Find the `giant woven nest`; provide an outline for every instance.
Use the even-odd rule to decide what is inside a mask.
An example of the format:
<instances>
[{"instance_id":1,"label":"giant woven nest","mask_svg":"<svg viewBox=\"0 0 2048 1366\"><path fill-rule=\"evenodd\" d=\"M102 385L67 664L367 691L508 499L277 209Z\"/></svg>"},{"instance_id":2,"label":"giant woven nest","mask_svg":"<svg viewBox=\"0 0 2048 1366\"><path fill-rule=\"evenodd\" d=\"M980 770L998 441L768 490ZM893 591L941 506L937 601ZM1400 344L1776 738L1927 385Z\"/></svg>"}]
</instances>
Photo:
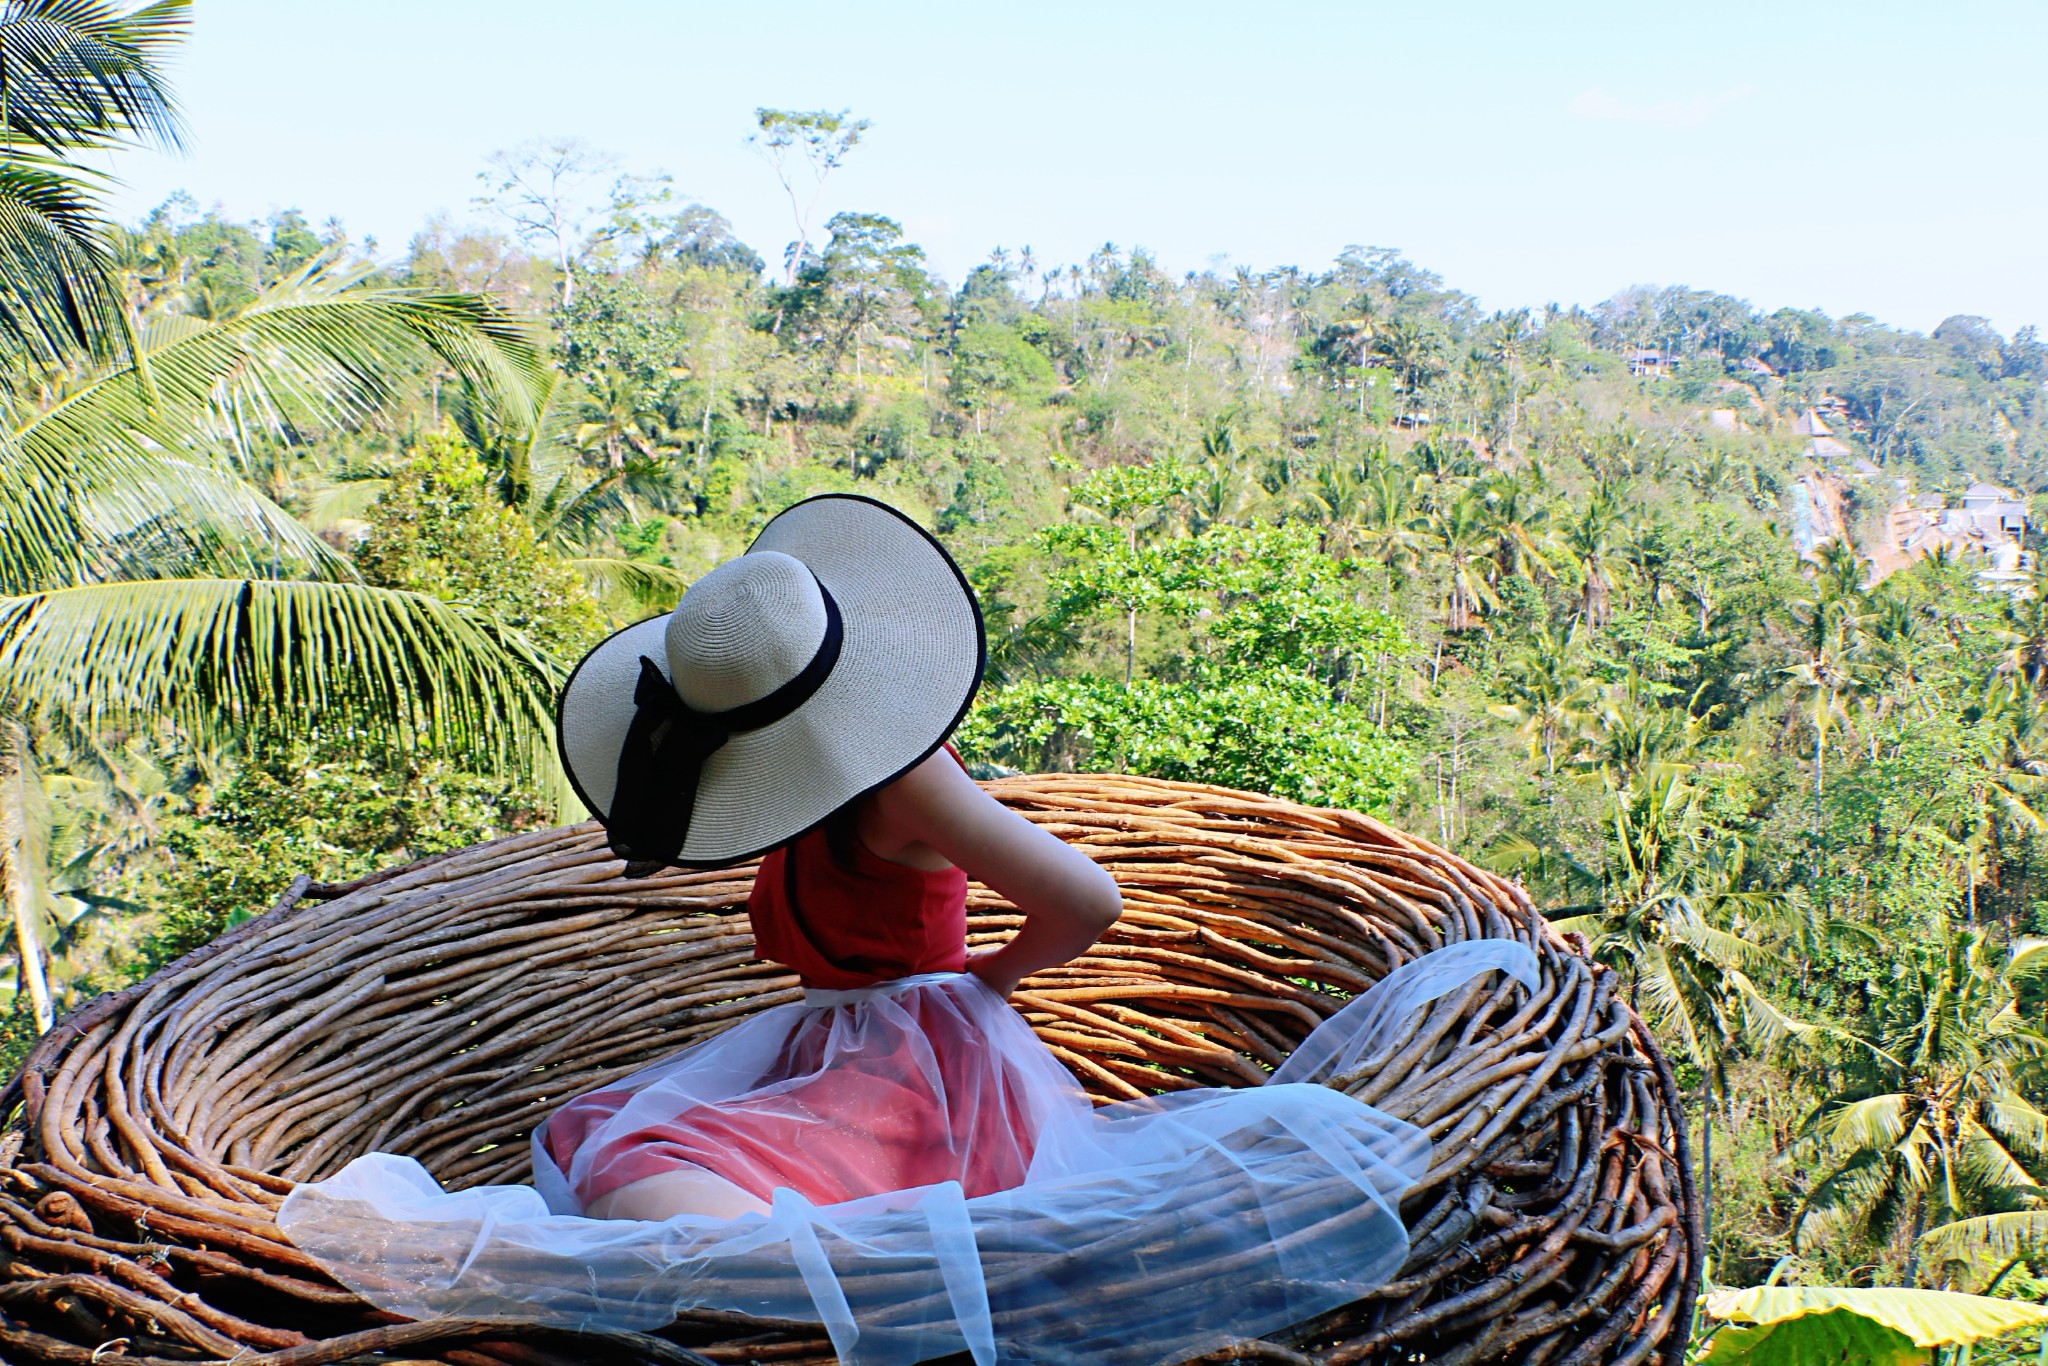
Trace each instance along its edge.
<instances>
[{"instance_id":1,"label":"giant woven nest","mask_svg":"<svg viewBox=\"0 0 2048 1366\"><path fill-rule=\"evenodd\" d=\"M316 1363L831 1362L817 1325L693 1314L658 1335L580 1335L500 1322L407 1322L374 1310L329 1280L274 1229L273 1211L295 1181L323 1176L371 1149L414 1155L451 1186L527 1179L527 1130L551 1106L800 994L793 977L754 958L743 906L750 868L623 880L592 825L515 836L336 887L296 882L280 906L142 983L80 1010L40 1043L0 1103L13 1120L0 1148L0 1359L15 1363L234 1362L241 1366L312 1366ZM1313 1363L1678 1363L1702 1263L1699 1212L1675 1081L1646 1029L1614 992L1615 978L1550 929L1518 887L1374 820L1231 791L1129 778L1046 776L992 783L1002 802L1088 851L1124 888L1125 917L1093 952L1024 983L1015 1005L1097 1099L1258 1082L1320 1020L1399 963L1447 942L1510 936L1539 954L1539 992L1489 974L1416 1016L1393 1051L1346 1089L1433 1135L1434 1167L1405 1203L1413 1250L1397 1279L1349 1307L1205 1360ZM1019 922L1011 906L977 887L970 899L972 938L992 943ZM1095 1293L1142 1296L1143 1284L1100 1287Z\"/></svg>"}]
</instances>

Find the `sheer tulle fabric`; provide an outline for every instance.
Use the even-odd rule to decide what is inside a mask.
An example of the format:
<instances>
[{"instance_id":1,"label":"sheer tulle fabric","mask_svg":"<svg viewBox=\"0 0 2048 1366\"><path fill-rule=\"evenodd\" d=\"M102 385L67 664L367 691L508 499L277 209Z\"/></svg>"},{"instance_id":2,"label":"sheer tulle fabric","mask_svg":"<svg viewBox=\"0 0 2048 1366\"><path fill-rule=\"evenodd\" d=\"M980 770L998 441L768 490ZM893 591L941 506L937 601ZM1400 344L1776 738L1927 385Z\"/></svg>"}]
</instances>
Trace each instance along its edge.
<instances>
[{"instance_id":1,"label":"sheer tulle fabric","mask_svg":"<svg viewBox=\"0 0 2048 1366\"><path fill-rule=\"evenodd\" d=\"M297 1187L277 1216L287 1236L373 1304L407 1317L508 1317L581 1328L652 1329L693 1308L822 1322L848 1366L898 1366L966 1350L974 1361L1151 1366L1295 1323L1353 1300L1389 1278L1407 1257L1399 1200L1430 1163L1423 1133L1318 1082L1370 1067L1395 1024L1478 974L1498 968L1534 987L1534 954L1509 941L1448 946L1396 971L1323 1024L1264 1088L1201 1090L1095 1110L1012 1009L970 975L915 978L778 1008L608 1089L626 1097L567 1145L567 1172L536 1134L536 1184L445 1192L416 1161L380 1153L358 1158L332 1179ZM662 1105L713 1106L758 1098L803 1144L821 1138L828 1177L806 1175L794 1159L749 1154L743 1183L772 1181L772 1213L728 1220L604 1221L580 1217L577 1187L626 1157L616 1140L658 1125ZM860 1103L858 1090L813 1092L837 1059L874 1060L917 1060L915 1087L938 1093L943 1121L920 1130L931 1142L908 1157L890 1149L900 1117ZM869 1180L925 1182L826 1204L801 1188L834 1194ZM952 1029L972 1029L981 1064L954 1055ZM1027 1162L1017 1185L988 1189L1015 1162ZM811 1068L787 1078L775 1066L794 1056Z\"/></svg>"},{"instance_id":2,"label":"sheer tulle fabric","mask_svg":"<svg viewBox=\"0 0 2048 1366\"><path fill-rule=\"evenodd\" d=\"M1057 1111L1087 1107L1071 1077L1036 1040L1021 1019L966 974L925 974L863 989L807 992L804 1006L768 1011L717 1038L562 1107L535 1134L536 1183L555 1213L580 1213L599 1197L623 1185L687 1164L706 1167L764 1200L785 1186L815 1204L833 1204L876 1193L958 1181L970 1197L1014 1186L1027 1175L1035 1137Z\"/></svg>"}]
</instances>

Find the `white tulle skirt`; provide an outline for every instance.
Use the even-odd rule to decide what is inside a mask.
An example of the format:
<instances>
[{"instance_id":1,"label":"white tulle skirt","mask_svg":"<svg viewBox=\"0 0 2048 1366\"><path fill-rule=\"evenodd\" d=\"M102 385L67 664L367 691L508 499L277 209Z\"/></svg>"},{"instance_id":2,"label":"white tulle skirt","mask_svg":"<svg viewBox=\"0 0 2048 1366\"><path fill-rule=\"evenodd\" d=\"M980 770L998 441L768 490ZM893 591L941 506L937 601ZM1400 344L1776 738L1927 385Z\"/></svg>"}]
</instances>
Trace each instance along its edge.
<instances>
[{"instance_id":1,"label":"white tulle skirt","mask_svg":"<svg viewBox=\"0 0 2048 1366\"><path fill-rule=\"evenodd\" d=\"M1321 1083L1361 1067L1409 1014L1485 971L1502 970L1535 988L1535 956L1521 944L1492 940L1450 946L1401 967L1322 1024L1262 1088L1194 1090L1097 1109L1009 1006L971 975L933 975L775 1008L608 1088L607 1115L578 1134L565 1169L543 1129L535 1134L536 1185L444 1191L415 1160L376 1152L288 1195L277 1220L291 1240L374 1305L408 1317L499 1317L589 1329L655 1330L689 1309L821 1322L847 1366L901 1366L966 1350L977 1364L1154 1366L1297 1323L1356 1299L1394 1275L1408 1254L1399 1200L1430 1166L1424 1134ZM820 1189L894 1170L887 1105L865 1106L862 1089L820 1084L907 1058L945 1116L908 1170L953 1170L951 1178L824 1204L778 1184L769 1214L645 1222L583 1218L577 1191L633 1144L618 1142L672 1116L741 1106L816 1137L827 1162L856 1162ZM1009 1188L968 1193L1010 1162L1029 1162ZM980 1063L962 1064L956 1039L943 1038L956 1028L971 1029Z\"/></svg>"}]
</instances>

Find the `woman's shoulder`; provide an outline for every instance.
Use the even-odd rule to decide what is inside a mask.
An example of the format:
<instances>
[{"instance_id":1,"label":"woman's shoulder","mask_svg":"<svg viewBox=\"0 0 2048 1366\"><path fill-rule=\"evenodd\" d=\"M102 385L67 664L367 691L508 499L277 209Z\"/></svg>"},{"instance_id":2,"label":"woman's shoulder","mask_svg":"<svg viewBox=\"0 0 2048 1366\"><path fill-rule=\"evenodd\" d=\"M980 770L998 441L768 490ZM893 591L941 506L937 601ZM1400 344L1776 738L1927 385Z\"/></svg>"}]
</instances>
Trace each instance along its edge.
<instances>
[{"instance_id":1,"label":"woman's shoulder","mask_svg":"<svg viewBox=\"0 0 2048 1366\"><path fill-rule=\"evenodd\" d=\"M971 780L950 746L946 746L871 796L863 806L858 824L860 842L868 852L888 862L933 872L948 869L953 864L933 846L942 823L937 815L963 801L987 800Z\"/></svg>"}]
</instances>

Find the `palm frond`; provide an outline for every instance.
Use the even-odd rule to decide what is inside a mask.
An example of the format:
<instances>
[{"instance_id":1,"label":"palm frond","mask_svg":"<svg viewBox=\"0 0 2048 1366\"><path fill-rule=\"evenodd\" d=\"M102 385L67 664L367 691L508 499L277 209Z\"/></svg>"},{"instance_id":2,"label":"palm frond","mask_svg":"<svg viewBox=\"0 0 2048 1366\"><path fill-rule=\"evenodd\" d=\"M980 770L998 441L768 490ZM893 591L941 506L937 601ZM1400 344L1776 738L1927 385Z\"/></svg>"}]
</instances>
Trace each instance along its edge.
<instances>
[{"instance_id":1,"label":"palm frond","mask_svg":"<svg viewBox=\"0 0 2048 1366\"><path fill-rule=\"evenodd\" d=\"M1673 936L1709 963L1724 969L1770 967L1783 962L1782 956L1769 948L1705 923L1695 914L1675 916L1667 922Z\"/></svg>"},{"instance_id":2,"label":"palm frond","mask_svg":"<svg viewBox=\"0 0 2048 1366\"><path fill-rule=\"evenodd\" d=\"M1876 1151L1896 1148L1907 1133L1908 1096L1894 1093L1868 1097L1845 1103L1835 1108L1829 1128L1836 1143L1855 1148Z\"/></svg>"},{"instance_id":3,"label":"palm frond","mask_svg":"<svg viewBox=\"0 0 2048 1366\"><path fill-rule=\"evenodd\" d=\"M560 671L522 636L425 595L353 584L220 580L167 580L88 586L0 600L0 702L32 714L56 712L90 728L118 717L164 717L200 736L261 731L293 735L346 716L393 728L397 741L461 747L510 772L545 767L554 691Z\"/></svg>"},{"instance_id":4,"label":"palm frond","mask_svg":"<svg viewBox=\"0 0 2048 1366\"><path fill-rule=\"evenodd\" d=\"M627 603L637 607L666 609L672 607L692 581L689 577L669 567L636 560L612 557L583 557L567 559L566 563L580 573L593 593L605 599Z\"/></svg>"},{"instance_id":5,"label":"palm frond","mask_svg":"<svg viewBox=\"0 0 2048 1366\"><path fill-rule=\"evenodd\" d=\"M275 286L239 313L217 323L183 316L152 327L141 341L137 362L105 374L19 426L0 450L0 589L22 594L90 579L93 550L126 520L203 515L217 522L262 522L289 540L289 524L254 489L218 474L203 488L190 472L201 466L224 472L251 429L349 422L386 400L405 359L431 351L514 407L526 404L545 373L536 348L519 323L484 300L368 285L359 276L314 266ZM317 558L314 539L299 530L296 554Z\"/></svg>"},{"instance_id":6,"label":"palm frond","mask_svg":"<svg viewBox=\"0 0 2048 1366\"><path fill-rule=\"evenodd\" d=\"M1992 1214L1960 1220L1938 1226L1922 1236L1922 1244L1929 1256L1938 1261L1966 1261L1976 1257L1999 1259L2030 1255L2048 1245L2048 1211L2027 1210Z\"/></svg>"},{"instance_id":7,"label":"palm frond","mask_svg":"<svg viewBox=\"0 0 2048 1366\"><path fill-rule=\"evenodd\" d=\"M2048 938L2025 937L2014 942L2007 970L2008 975L2016 977L2036 973L2048 967Z\"/></svg>"},{"instance_id":8,"label":"palm frond","mask_svg":"<svg viewBox=\"0 0 2048 1366\"><path fill-rule=\"evenodd\" d=\"M0 337L41 365L55 365L82 354L104 359L119 353L129 338L127 320L105 248L103 210L87 174L55 162L18 155L0 161Z\"/></svg>"},{"instance_id":9,"label":"palm frond","mask_svg":"<svg viewBox=\"0 0 2048 1366\"><path fill-rule=\"evenodd\" d=\"M327 531L344 520L361 519L389 489L392 481L388 478L362 478L345 480L322 486L308 498L305 523L317 531Z\"/></svg>"},{"instance_id":10,"label":"palm frond","mask_svg":"<svg viewBox=\"0 0 2048 1366\"><path fill-rule=\"evenodd\" d=\"M9 138L30 141L52 156L143 139L175 150L181 140L180 116L156 63L185 36L190 24L191 0L162 0L134 9L111 0L13 0L0 18L0 124Z\"/></svg>"},{"instance_id":11,"label":"palm frond","mask_svg":"<svg viewBox=\"0 0 2048 1366\"><path fill-rule=\"evenodd\" d=\"M0 15L0 130L9 152L0 165L0 337L46 366L81 354L105 360L131 345L129 322L105 252L105 217L92 184L101 178L77 164L82 152L146 140L174 148L179 142L179 116L155 62L189 25L190 0L163 0L136 10L105 0L13 0Z\"/></svg>"},{"instance_id":12,"label":"palm frond","mask_svg":"<svg viewBox=\"0 0 2048 1366\"><path fill-rule=\"evenodd\" d=\"M1983 1106L1983 1116L1990 1128L2006 1140L2037 1156L2048 1157L2048 1117L2018 1092L2006 1091L1994 1096Z\"/></svg>"},{"instance_id":13,"label":"palm frond","mask_svg":"<svg viewBox=\"0 0 2048 1366\"><path fill-rule=\"evenodd\" d=\"M1726 974L1728 984L1740 1001L1747 1033L1767 1048L1783 1042L1811 1039L1821 1032L1818 1027L1789 1015L1765 997L1745 974L1731 969Z\"/></svg>"},{"instance_id":14,"label":"palm frond","mask_svg":"<svg viewBox=\"0 0 2048 1366\"><path fill-rule=\"evenodd\" d=\"M2038 1188L2040 1184L2006 1146L1984 1126L1966 1116L1960 1121L1959 1132L1971 1168L1985 1182L2011 1192L2020 1192Z\"/></svg>"}]
</instances>

